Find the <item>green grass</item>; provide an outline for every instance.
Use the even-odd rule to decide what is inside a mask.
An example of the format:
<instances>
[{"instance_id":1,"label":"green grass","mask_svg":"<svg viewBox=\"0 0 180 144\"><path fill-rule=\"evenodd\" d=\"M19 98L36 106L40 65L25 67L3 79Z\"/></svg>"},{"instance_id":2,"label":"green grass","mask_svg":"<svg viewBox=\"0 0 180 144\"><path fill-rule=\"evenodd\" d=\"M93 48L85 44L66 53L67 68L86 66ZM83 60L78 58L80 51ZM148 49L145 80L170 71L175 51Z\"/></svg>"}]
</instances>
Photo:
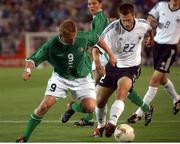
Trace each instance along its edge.
<instances>
[{"instance_id":1,"label":"green grass","mask_svg":"<svg viewBox=\"0 0 180 144\"><path fill-rule=\"evenodd\" d=\"M0 142L14 142L18 136L22 134L30 115L39 103L43 97L47 82L51 74L51 68L37 69L34 71L32 76L30 80L26 82L21 79L21 72L24 70L21 68L1 68L0 73ZM144 119L135 124L131 124L135 131L136 136L135 138L135 142L180 142L180 113L174 116L172 113L172 101L170 97L166 92L163 87L160 87L157 96L154 100L152 104L154 105L155 109L152 122L150 126L146 127L144 125ZM95 127L89 128L84 128L74 127L72 122L65 124L58 123L60 115L64 110L68 101L71 99L69 95L68 98L59 100L54 106L47 114L44 118L42 122L33 133L30 139L30 142L114 142L113 138L92 138L92 132ZM152 68L143 68L143 70L140 79L135 83L135 88L139 94L143 97L148 87L149 80L153 71L152 72ZM125 123L130 114L138 108L127 99L125 103L125 110L119 120L119 123ZM178 92L180 93L179 84L180 86L180 67L172 67L170 77L176 87ZM71 120L78 120L83 114L75 114ZM109 102L109 109L110 105L114 99L114 94Z\"/></svg>"}]
</instances>

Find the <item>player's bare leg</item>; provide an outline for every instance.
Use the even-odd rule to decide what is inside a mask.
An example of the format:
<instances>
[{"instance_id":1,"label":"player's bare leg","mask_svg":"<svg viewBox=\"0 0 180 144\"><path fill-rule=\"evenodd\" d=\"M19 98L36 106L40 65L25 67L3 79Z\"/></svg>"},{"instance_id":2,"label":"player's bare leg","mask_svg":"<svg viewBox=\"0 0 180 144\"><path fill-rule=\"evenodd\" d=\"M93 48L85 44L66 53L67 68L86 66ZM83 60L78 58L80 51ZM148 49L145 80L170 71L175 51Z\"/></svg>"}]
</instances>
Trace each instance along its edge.
<instances>
[{"instance_id":1,"label":"player's bare leg","mask_svg":"<svg viewBox=\"0 0 180 144\"><path fill-rule=\"evenodd\" d=\"M40 123L43 117L48 111L51 107L52 106L56 103L56 97L52 96L45 96L40 104L35 110L33 114L32 114L30 119L24 132L23 136L19 137L16 141L17 142L27 142L33 131Z\"/></svg>"},{"instance_id":2,"label":"player's bare leg","mask_svg":"<svg viewBox=\"0 0 180 144\"><path fill-rule=\"evenodd\" d=\"M95 128L93 132L93 136L96 138L98 137L102 137L103 135L104 129L106 124L106 120L107 106L106 104L110 96L113 92L114 90L112 88L108 88L100 86L99 87L97 93L97 105L95 113L96 111L96 117L98 124L96 128Z\"/></svg>"}]
</instances>

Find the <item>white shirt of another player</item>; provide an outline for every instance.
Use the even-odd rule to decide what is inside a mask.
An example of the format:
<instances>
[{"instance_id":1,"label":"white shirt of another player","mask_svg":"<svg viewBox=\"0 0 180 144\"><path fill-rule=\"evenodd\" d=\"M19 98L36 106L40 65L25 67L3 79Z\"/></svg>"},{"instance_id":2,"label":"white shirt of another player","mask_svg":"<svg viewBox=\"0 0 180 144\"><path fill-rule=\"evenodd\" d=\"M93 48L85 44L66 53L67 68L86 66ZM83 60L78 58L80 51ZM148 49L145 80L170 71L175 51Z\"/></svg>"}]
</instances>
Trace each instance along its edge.
<instances>
[{"instance_id":1,"label":"white shirt of another player","mask_svg":"<svg viewBox=\"0 0 180 144\"><path fill-rule=\"evenodd\" d=\"M102 36L106 42L112 50L113 54L116 56L117 60L117 67L122 68L128 67L137 66L141 63L141 51L142 43L144 36L148 30L151 30L151 26L143 19L135 19L135 23L134 28L130 31L126 30L122 25L120 21L121 20L117 20L108 25L102 34Z\"/></svg>"},{"instance_id":2,"label":"white shirt of another player","mask_svg":"<svg viewBox=\"0 0 180 144\"><path fill-rule=\"evenodd\" d=\"M159 21L158 26L156 30L156 34L154 38L155 41L160 44L177 44L180 38L180 9L176 10L177 11L172 11L169 7L169 6L168 2L158 2L149 13L149 15L152 15L155 19Z\"/></svg>"}]
</instances>

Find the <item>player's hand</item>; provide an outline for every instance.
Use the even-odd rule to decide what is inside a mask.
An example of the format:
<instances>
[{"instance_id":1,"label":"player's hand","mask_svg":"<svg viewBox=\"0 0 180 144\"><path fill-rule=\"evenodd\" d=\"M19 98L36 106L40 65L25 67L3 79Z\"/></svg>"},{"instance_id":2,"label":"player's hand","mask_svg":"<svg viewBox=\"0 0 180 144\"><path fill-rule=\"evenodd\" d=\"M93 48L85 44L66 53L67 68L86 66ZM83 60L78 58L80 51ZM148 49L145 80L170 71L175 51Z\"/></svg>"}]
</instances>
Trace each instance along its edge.
<instances>
[{"instance_id":1,"label":"player's hand","mask_svg":"<svg viewBox=\"0 0 180 144\"><path fill-rule=\"evenodd\" d=\"M26 81L26 80L30 80L29 79L31 75L32 74L26 71L24 71L22 75L22 79Z\"/></svg>"},{"instance_id":2,"label":"player's hand","mask_svg":"<svg viewBox=\"0 0 180 144\"><path fill-rule=\"evenodd\" d=\"M105 75L105 70L104 65L103 67L100 61L100 60L96 61L95 60L96 69L97 73L102 76Z\"/></svg>"},{"instance_id":3,"label":"player's hand","mask_svg":"<svg viewBox=\"0 0 180 144\"><path fill-rule=\"evenodd\" d=\"M109 55L109 59L110 63L114 66L116 66L117 62L116 57L115 59L114 55Z\"/></svg>"},{"instance_id":4,"label":"player's hand","mask_svg":"<svg viewBox=\"0 0 180 144\"><path fill-rule=\"evenodd\" d=\"M100 65L96 65L96 69L97 73L101 76L105 75L105 70L104 65L103 67L100 63Z\"/></svg>"}]
</instances>

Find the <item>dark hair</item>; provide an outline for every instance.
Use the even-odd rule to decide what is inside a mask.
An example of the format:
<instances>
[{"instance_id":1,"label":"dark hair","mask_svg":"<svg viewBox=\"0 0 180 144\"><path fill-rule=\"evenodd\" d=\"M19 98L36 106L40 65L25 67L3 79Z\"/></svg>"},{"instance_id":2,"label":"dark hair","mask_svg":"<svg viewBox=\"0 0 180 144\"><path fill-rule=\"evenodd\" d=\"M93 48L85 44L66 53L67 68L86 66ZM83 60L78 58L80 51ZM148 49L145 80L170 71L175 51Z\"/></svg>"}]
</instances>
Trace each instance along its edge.
<instances>
[{"instance_id":1,"label":"dark hair","mask_svg":"<svg viewBox=\"0 0 180 144\"><path fill-rule=\"evenodd\" d=\"M102 3L102 0L96 0L100 3Z\"/></svg>"},{"instance_id":2,"label":"dark hair","mask_svg":"<svg viewBox=\"0 0 180 144\"><path fill-rule=\"evenodd\" d=\"M59 29L60 34L63 35L68 38L69 37L71 37L71 33L73 33L77 32L77 28L75 22L73 20L69 19L66 20L62 23L60 24Z\"/></svg>"},{"instance_id":3,"label":"dark hair","mask_svg":"<svg viewBox=\"0 0 180 144\"><path fill-rule=\"evenodd\" d=\"M134 8L132 4L124 3L126 4L122 4L118 9L118 13L120 14L127 15L130 13L134 14L132 13L134 13Z\"/></svg>"},{"instance_id":4,"label":"dark hair","mask_svg":"<svg viewBox=\"0 0 180 144\"><path fill-rule=\"evenodd\" d=\"M100 3L102 3L103 0L96 0Z\"/></svg>"}]
</instances>

